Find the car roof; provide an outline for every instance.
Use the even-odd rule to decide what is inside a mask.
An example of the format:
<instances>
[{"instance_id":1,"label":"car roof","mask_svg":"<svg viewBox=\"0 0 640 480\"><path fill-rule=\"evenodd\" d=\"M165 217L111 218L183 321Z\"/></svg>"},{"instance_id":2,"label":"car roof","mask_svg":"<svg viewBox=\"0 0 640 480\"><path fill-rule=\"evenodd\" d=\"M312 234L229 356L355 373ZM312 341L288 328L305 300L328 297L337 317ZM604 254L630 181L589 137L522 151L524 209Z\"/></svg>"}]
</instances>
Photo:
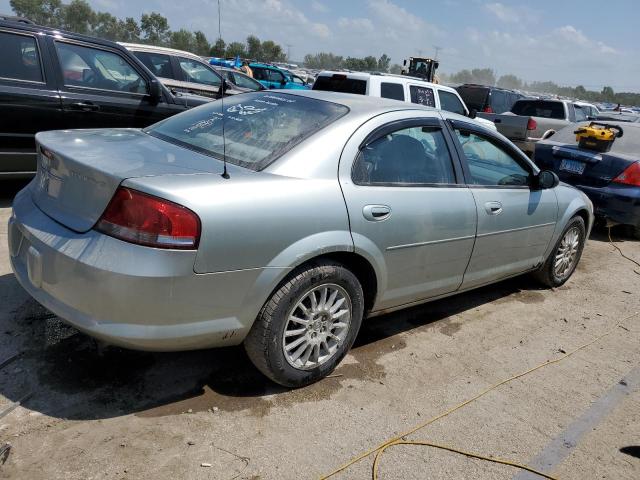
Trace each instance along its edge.
<instances>
[{"instance_id":1,"label":"car roof","mask_svg":"<svg viewBox=\"0 0 640 480\"><path fill-rule=\"evenodd\" d=\"M380 78L381 80L388 79L396 79L402 81L397 83L405 83L409 82L414 83L418 83L436 89L447 91L458 95L455 89L448 86L427 81L418 77L385 73L372 72L352 72L338 71L324 70L317 75L320 76L345 75L349 78L367 80L374 78Z\"/></svg>"},{"instance_id":2,"label":"car roof","mask_svg":"<svg viewBox=\"0 0 640 480\"><path fill-rule=\"evenodd\" d=\"M437 109L420 105L377 97L327 91L313 90L284 90L276 89L274 90L267 90L262 93L267 95L280 94L292 95L316 99L343 105L349 108L351 113L366 115L381 113L388 111L408 110L431 111L435 113L439 112Z\"/></svg>"},{"instance_id":3,"label":"car roof","mask_svg":"<svg viewBox=\"0 0 640 480\"><path fill-rule=\"evenodd\" d=\"M201 57L197 55L190 52L176 49L145 44L137 44L133 43L117 42L129 50L136 51L140 51L154 53L161 53L171 55L178 55L198 60L206 63Z\"/></svg>"}]
</instances>

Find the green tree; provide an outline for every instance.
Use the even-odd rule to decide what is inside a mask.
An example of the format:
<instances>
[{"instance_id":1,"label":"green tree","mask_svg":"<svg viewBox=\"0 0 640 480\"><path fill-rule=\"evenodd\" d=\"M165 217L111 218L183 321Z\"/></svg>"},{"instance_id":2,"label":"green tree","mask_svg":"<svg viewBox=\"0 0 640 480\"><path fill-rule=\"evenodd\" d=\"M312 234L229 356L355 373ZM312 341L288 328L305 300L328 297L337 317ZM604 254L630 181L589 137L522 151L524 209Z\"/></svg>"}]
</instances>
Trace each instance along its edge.
<instances>
[{"instance_id":1,"label":"green tree","mask_svg":"<svg viewBox=\"0 0 640 480\"><path fill-rule=\"evenodd\" d=\"M265 40L267 41L262 42L260 48L261 55L260 59L263 61L276 62L281 62L286 61L286 55L283 50L281 46L270 40Z\"/></svg>"},{"instance_id":2,"label":"green tree","mask_svg":"<svg viewBox=\"0 0 640 480\"><path fill-rule=\"evenodd\" d=\"M400 74L402 70L402 66L398 64L394 64L390 66L389 72L393 74Z\"/></svg>"},{"instance_id":3,"label":"green tree","mask_svg":"<svg viewBox=\"0 0 640 480\"><path fill-rule=\"evenodd\" d=\"M385 54L384 54L378 59L377 64L377 70L381 72L388 72L391 60L392 59Z\"/></svg>"},{"instance_id":4,"label":"green tree","mask_svg":"<svg viewBox=\"0 0 640 480\"><path fill-rule=\"evenodd\" d=\"M98 37L116 41L122 40L123 32L123 22L111 14L104 12L99 12L95 14L92 30L92 34Z\"/></svg>"},{"instance_id":5,"label":"green tree","mask_svg":"<svg viewBox=\"0 0 640 480\"><path fill-rule=\"evenodd\" d=\"M602 97L605 101L614 102L615 98L615 94L613 88L609 86L604 86L601 92Z\"/></svg>"},{"instance_id":6,"label":"green tree","mask_svg":"<svg viewBox=\"0 0 640 480\"><path fill-rule=\"evenodd\" d=\"M211 47L205 35L202 31L196 31L194 38L194 51L197 55L204 56L208 55Z\"/></svg>"},{"instance_id":7,"label":"green tree","mask_svg":"<svg viewBox=\"0 0 640 480\"><path fill-rule=\"evenodd\" d=\"M185 29L181 29L171 33L170 42L171 48L192 52L195 50L195 37L193 33Z\"/></svg>"},{"instance_id":8,"label":"green tree","mask_svg":"<svg viewBox=\"0 0 640 480\"><path fill-rule=\"evenodd\" d=\"M225 41L221 38L218 38L215 43L211 46L211 48L209 52L209 55L213 57L224 57L226 52L226 45Z\"/></svg>"},{"instance_id":9,"label":"green tree","mask_svg":"<svg viewBox=\"0 0 640 480\"><path fill-rule=\"evenodd\" d=\"M18 16L25 17L40 25L56 27L60 27L62 22L62 4L61 0L10 0L10 5L14 13Z\"/></svg>"},{"instance_id":10,"label":"green tree","mask_svg":"<svg viewBox=\"0 0 640 480\"><path fill-rule=\"evenodd\" d=\"M500 77L497 82L497 86L508 89L513 89L517 90L522 88L523 84L522 80L516 76L512 74L507 74Z\"/></svg>"},{"instance_id":11,"label":"green tree","mask_svg":"<svg viewBox=\"0 0 640 480\"><path fill-rule=\"evenodd\" d=\"M451 75L449 80L453 83L472 83L473 81L473 77L470 70L464 69L460 71Z\"/></svg>"},{"instance_id":12,"label":"green tree","mask_svg":"<svg viewBox=\"0 0 640 480\"><path fill-rule=\"evenodd\" d=\"M335 70L343 68L344 62L344 58L330 53L321 52L316 54L307 54L304 58L304 64L307 68L318 69Z\"/></svg>"},{"instance_id":13,"label":"green tree","mask_svg":"<svg viewBox=\"0 0 640 480\"><path fill-rule=\"evenodd\" d=\"M253 35L249 35L246 40L247 50L247 57L253 59L261 59L261 43L258 37Z\"/></svg>"},{"instance_id":14,"label":"green tree","mask_svg":"<svg viewBox=\"0 0 640 480\"><path fill-rule=\"evenodd\" d=\"M121 41L128 42L136 42L140 41L141 30L140 27L134 18L130 17L126 17L124 21L119 21L120 31L119 37Z\"/></svg>"},{"instance_id":15,"label":"green tree","mask_svg":"<svg viewBox=\"0 0 640 480\"><path fill-rule=\"evenodd\" d=\"M161 46L169 43L171 32L166 18L157 12L153 12L150 14L144 14L142 15L140 24L141 30L144 35L144 41L149 44Z\"/></svg>"},{"instance_id":16,"label":"green tree","mask_svg":"<svg viewBox=\"0 0 640 480\"><path fill-rule=\"evenodd\" d=\"M84 0L72 0L68 5L64 5L62 9L62 24L63 28L81 34L87 34L91 33L92 27L96 19L96 14L88 3Z\"/></svg>"},{"instance_id":17,"label":"green tree","mask_svg":"<svg viewBox=\"0 0 640 480\"><path fill-rule=\"evenodd\" d=\"M226 50L226 54L225 52L226 57L237 57L235 56L246 57L246 50L245 45L241 42L233 42L228 44Z\"/></svg>"}]
</instances>

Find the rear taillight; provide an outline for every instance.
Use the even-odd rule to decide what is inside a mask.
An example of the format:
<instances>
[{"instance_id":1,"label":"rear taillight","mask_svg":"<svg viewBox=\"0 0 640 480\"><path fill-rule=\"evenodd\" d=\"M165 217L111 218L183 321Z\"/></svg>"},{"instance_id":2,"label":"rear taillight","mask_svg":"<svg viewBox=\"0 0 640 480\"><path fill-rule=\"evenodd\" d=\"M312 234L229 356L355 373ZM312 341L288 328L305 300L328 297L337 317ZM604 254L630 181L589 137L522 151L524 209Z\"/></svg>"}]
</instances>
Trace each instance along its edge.
<instances>
[{"instance_id":1,"label":"rear taillight","mask_svg":"<svg viewBox=\"0 0 640 480\"><path fill-rule=\"evenodd\" d=\"M483 110L484 113L494 113L491 107L492 106L486 106Z\"/></svg>"},{"instance_id":2,"label":"rear taillight","mask_svg":"<svg viewBox=\"0 0 640 480\"><path fill-rule=\"evenodd\" d=\"M640 186L640 161L634 163L627 168L612 181L615 183L636 186Z\"/></svg>"},{"instance_id":3,"label":"rear taillight","mask_svg":"<svg viewBox=\"0 0 640 480\"><path fill-rule=\"evenodd\" d=\"M537 128L537 123L533 118L529 118L527 125L527 130L536 130Z\"/></svg>"},{"instance_id":4,"label":"rear taillight","mask_svg":"<svg viewBox=\"0 0 640 480\"><path fill-rule=\"evenodd\" d=\"M119 187L96 226L96 230L125 241L142 245L161 248L184 249L195 249L198 245L201 229L199 217L193 212L185 207L167 200L124 187Z\"/></svg>"}]
</instances>

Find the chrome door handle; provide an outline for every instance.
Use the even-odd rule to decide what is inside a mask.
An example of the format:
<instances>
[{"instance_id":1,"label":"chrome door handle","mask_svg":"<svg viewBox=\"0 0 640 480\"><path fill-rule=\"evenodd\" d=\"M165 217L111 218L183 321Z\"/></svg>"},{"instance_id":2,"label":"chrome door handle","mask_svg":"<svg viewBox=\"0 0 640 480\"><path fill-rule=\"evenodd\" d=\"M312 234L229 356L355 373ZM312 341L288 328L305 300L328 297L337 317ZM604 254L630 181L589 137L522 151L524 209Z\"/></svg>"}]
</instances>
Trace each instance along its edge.
<instances>
[{"instance_id":1,"label":"chrome door handle","mask_svg":"<svg viewBox=\"0 0 640 480\"><path fill-rule=\"evenodd\" d=\"M372 221L381 221L387 219L391 214L391 208L386 205L367 205L363 207L363 215L367 220Z\"/></svg>"},{"instance_id":2,"label":"chrome door handle","mask_svg":"<svg viewBox=\"0 0 640 480\"><path fill-rule=\"evenodd\" d=\"M497 215L501 214L503 210L502 205L500 202L494 201L489 202L485 203L485 208L486 212L490 215Z\"/></svg>"},{"instance_id":3,"label":"chrome door handle","mask_svg":"<svg viewBox=\"0 0 640 480\"><path fill-rule=\"evenodd\" d=\"M91 102L86 101L88 102L80 102L72 103L71 106L74 110L79 110L85 112L89 112L96 111L100 110L100 106Z\"/></svg>"}]
</instances>

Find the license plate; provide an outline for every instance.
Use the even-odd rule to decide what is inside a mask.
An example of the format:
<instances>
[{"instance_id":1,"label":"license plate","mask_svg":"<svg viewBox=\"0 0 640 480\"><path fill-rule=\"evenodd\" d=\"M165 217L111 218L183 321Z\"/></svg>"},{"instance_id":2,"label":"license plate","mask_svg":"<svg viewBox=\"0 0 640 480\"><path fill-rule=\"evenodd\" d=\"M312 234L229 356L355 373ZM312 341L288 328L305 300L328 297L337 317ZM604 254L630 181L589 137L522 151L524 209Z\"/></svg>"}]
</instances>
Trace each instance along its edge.
<instances>
[{"instance_id":1,"label":"license plate","mask_svg":"<svg viewBox=\"0 0 640 480\"><path fill-rule=\"evenodd\" d=\"M582 162L574 160L562 159L560 166L560 170L561 170L576 174L583 174L586 164Z\"/></svg>"}]
</instances>

